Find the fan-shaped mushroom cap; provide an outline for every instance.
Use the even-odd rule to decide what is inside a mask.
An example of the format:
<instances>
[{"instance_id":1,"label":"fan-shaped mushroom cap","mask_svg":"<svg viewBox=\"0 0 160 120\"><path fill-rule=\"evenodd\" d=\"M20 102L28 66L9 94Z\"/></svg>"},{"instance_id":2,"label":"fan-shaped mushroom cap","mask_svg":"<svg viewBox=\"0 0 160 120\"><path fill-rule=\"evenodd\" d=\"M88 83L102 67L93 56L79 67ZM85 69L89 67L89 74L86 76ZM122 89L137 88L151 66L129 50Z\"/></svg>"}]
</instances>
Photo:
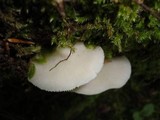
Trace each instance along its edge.
<instances>
[{"instance_id":1,"label":"fan-shaped mushroom cap","mask_svg":"<svg viewBox=\"0 0 160 120\"><path fill-rule=\"evenodd\" d=\"M105 62L105 63L102 69L95 79L88 83L74 90L73 91L80 94L91 95L98 94L112 88L119 88L123 86L127 82L130 77L131 73L131 65L129 61L126 57L122 56L124 57L120 57L114 58L110 61Z\"/></svg>"},{"instance_id":2,"label":"fan-shaped mushroom cap","mask_svg":"<svg viewBox=\"0 0 160 120\"><path fill-rule=\"evenodd\" d=\"M75 51L71 53L70 57L66 60L63 59L67 58L70 52L70 48L57 48L55 52L54 52L47 58L47 62L43 64L35 63L37 62L31 61L35 64L36 70L34 76L29 80L32 84L40 88L41 89L48 91L65 91L72 90L77 87L78 87L87 83L96 77L98 72L100 71L103 65L104 61L104 53L101 47L97 47L94 49L87 49L83 43L78 43L74 45ZM59 64L53 69L50 71L51 68L61 61L62 60L64 60L64 61Z\"/></svg>"}]
</instances>

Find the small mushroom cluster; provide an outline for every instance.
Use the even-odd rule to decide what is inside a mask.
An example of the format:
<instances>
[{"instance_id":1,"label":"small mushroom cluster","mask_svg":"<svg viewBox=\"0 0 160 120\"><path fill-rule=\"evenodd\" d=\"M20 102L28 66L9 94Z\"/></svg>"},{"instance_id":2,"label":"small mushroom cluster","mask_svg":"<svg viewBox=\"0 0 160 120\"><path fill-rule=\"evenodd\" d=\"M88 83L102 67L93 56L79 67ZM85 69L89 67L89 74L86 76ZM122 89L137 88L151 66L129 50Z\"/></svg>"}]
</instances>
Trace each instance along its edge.
<instances>
[{"instance_id":1,"label":"small mushroom cluster","mask_svg":"<svg viewBox=\"0 0 160 120\"><path fill-rule=\"evenodd\" d=\"M74 50L75 51L71 52L70 48L58 48L52 52L45 63L38 63L32 60L31 62L35 65L35 73L33 77L28 80L34 85L43 90L49 91L52 92L69 91L81 94L90 95L92 95L100 93L112 88L119 88L123 86L127 81L130 77L131 71L131 65L128 59L124 56L114 58L108 61L107 60L105 61L103 49L99 46L95 47L97 48L91 49L87 48L83 43L79 42L74 45ZM62 61L61 63L59 62ZM61 64L56 64L59 63ZM52 67L55 66L54 68Z\"/></svg>"}]
</instances>

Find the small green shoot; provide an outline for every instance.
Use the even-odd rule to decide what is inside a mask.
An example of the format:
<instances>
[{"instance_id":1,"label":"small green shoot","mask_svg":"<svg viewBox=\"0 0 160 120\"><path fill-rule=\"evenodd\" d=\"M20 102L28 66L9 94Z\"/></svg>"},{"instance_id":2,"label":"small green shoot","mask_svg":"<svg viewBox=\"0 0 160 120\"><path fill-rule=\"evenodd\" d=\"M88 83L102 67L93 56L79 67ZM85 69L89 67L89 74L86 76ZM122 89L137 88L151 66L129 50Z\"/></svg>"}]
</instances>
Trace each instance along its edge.
<instances>
[{"instance_id":1,"label":"small green shoot","mask_svg":"<svg viewBox=\"0 0 160 120\"><path fill-rule=\"evenodd\" d=\"M133 119L136 120L145 120L146 117L150 117L154 112L155 110L154 106L155 108L154 104L150 103L151 104L146 104L143 108L142 110L134 112L133 115Z\"/></svg>"},{"instance_id":2,"label":"small green shoot","mask_svg":"<svg viewBox=\"0 0 160 120\"><path fill-rule=\"evenodd\" d=\"M30 63L28 73L28 78L30 79L34 76L35 72L36 69L34 64L32 63Z\"/></svg>"}]
</instances>

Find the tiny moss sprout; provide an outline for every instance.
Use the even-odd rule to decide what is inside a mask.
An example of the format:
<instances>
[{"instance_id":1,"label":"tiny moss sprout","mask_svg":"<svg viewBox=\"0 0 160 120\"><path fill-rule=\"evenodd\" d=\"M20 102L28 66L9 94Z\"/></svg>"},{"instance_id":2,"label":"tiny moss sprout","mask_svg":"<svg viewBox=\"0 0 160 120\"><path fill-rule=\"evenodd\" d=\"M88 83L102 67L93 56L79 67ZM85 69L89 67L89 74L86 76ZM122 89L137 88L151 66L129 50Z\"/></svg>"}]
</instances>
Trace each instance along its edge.
<instances>
[{"instance_id":1,"label":"tiny moss sprout","mask_svg":"<svg viewBox=\"0 0 160 120\"><path fill-rule=\"evenodd\" d=\"M35 65L32 63L30 63L29 65L28 76L29 80L30 79L34 76L35 72L36 68L35 70Z\"/></svg>"}]
</instances>

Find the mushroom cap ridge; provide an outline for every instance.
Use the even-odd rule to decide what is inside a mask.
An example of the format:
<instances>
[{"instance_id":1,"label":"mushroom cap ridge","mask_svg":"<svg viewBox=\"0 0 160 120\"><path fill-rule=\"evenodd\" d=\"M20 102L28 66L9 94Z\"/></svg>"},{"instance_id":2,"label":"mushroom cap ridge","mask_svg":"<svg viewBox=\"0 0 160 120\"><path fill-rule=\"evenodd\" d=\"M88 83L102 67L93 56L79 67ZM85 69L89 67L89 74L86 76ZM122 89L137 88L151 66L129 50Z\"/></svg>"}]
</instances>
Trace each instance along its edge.
<instances>
[{"instance_id":1,"label":"mushroom cap ridge","mask_svg":"<svg viewBox=\"0 0 160 120\"><path fill-rule=\"evenodd\" d=\"M73 52L72 53L68 59L62 62L56 67L50 71L48 71L60 61L64 59L66 59L69 54L70 50L70 48L58 48L47 58L47 62L43 64L35 63L37 62L32 61L35 66L36 70L34 75L29 81L34 85L38 87L43 90L50 91L68 91L85 84L89 82L95 78L100 71L103 66L104 60L104 53L101 47L97 47L94 49L90 49L86 48L84 44L79 42L80 43L78 43L74 45L75 51Z\"/></svg>"},{"instance_id":2,"label":"mushroom cap ridge","mask_svg":"<svg viewBox=\"0 0 160 120\"><path fill-rule=\"evenodd\" d=\"M126 84L126 83L130 77L131 73L131 65L128 59L124 56L120 57L113 58L111 61L107 61L104 65L102 69L98 74L96 78L90 82L72 91L80 94L91 95L98 94L105 91L109 89L115 88L119 88Z\"/></svg>"}]
</instances>

